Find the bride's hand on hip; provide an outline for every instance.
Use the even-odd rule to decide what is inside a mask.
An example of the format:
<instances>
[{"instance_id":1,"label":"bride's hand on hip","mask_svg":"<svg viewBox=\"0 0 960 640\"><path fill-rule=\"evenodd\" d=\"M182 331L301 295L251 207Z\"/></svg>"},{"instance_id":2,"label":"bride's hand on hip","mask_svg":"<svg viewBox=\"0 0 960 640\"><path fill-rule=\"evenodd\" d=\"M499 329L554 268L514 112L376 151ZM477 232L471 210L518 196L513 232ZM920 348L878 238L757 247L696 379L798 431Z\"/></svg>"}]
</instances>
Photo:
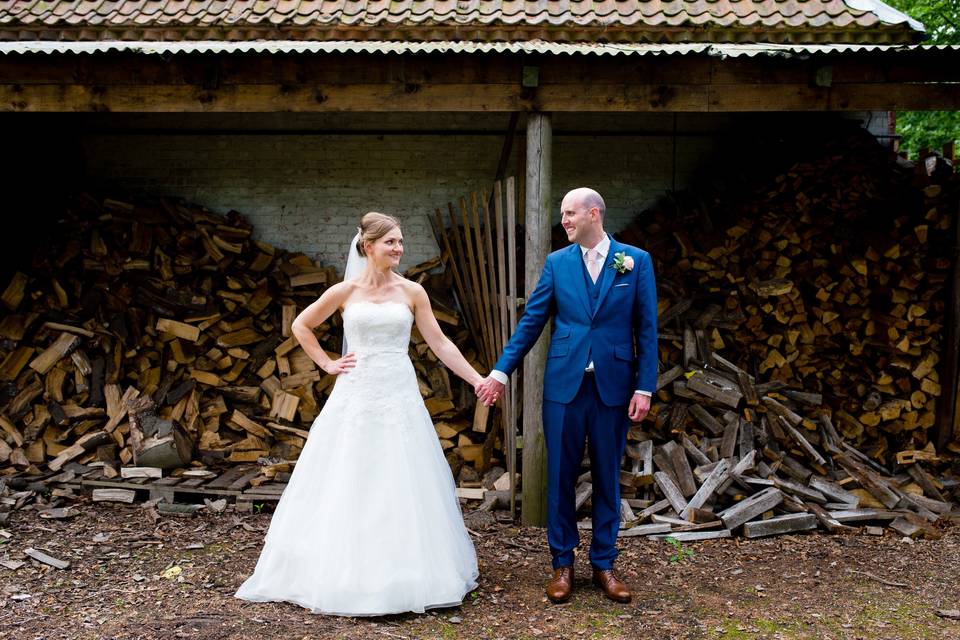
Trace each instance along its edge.
<instances>
[{"instance_id":1,"label":"bride's hand on hip","mask_svg":"<svg viewBox=\"0 0 960 640\"><path fill-rule=\"evenodd\" d=\"M354 353L349 353L336 360L331 360L321 367L327 374L337 375L347 373L356 365L356 357Z\"/></svg>"}]
</instances>

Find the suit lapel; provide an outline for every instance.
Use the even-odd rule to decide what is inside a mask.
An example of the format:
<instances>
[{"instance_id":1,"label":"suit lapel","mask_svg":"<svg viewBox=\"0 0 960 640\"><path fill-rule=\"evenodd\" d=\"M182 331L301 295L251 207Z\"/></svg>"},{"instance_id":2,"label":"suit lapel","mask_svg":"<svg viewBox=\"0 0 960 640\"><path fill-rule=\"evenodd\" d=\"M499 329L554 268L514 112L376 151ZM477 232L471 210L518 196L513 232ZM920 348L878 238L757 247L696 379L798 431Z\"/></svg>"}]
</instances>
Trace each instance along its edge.
<instances>
[{"instance_id":1,"label":"suit lapel","mask_svg":"<svg viewBox=\"0 0 960 640\"><path fill-rule=\"evenodd\" d=\"M583 272L584 270L582 253L579 246L575 243L571 245L567 258L567 274L572 285L571 287L576 293L582 304L587 315L592 317L592 313L591 304Z\"/></svg>"},{"instance_id":2,"label":"suit lapel","mask_svg":"<svg viewBox=\"0 0 960 640\"><path fill-rule=\"evenodd\" d=\"M600 279L600 290L598 296L596 307L591 315L592 318L600 308L615 279L616 273L611 267L614 260L614 253L622 251L622 247L611 238L611 240L607 256L602 269Z\"/></svg>"}]
</instances>

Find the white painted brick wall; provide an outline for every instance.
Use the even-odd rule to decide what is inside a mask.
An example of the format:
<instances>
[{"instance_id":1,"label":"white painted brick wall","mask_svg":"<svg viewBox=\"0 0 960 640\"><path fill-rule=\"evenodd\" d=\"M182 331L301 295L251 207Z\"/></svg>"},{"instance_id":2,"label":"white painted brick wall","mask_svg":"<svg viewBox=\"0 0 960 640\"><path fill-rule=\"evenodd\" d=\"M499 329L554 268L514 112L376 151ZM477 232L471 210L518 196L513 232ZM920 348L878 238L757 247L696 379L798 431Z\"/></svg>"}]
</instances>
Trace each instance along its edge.
<instances>
[{"instance_id":1,"label":"white painted brick wall","mask_svg":"<svg viewBox=\"0 0 960 640\"><path fill-rule=\"evenodd\" d=\"M362 214L373 209L398 216L403 221L406 251L401 267L406 268L438 254L426 216L474 189L489 189L501 151L503 136L461 133L455 129L494 129L504 127L506 117L456 114L403 114L375 117L371 114L336 114L336 118L313 119L301 114L219 116L215 119L170 115L145 117L104 116L102 125L201 129L210 126L261 127L259 134L227 134L87 133L80 137L89 181L104 188L181 197L223 213L236 208L255 224L257 238L287 249L301 251L326 264L343 266L347 244ZM748 135L749 121L705 114L612 116L596 114L558 114L555 119L552 205L555 223L562 194L577 186L592 186L604 196L608 207L607 228L613 232L623 227L665 190L686 187L694 171L714 152L718 140L711 132L731 127ZM453 129L449 134L435 135L341 133L352 126L369 129L410 128ZM312 128L319 126L338 128L339 134L264 133L265 127ZM594 132L601 129L642 131L645 135L615 135L563 134L567 132ZM870 129L883 129L883 117L874 117Z\"/></svg>"},{"instance_id":2,"label":"white painted brick wall","mask_svg":"<svg viewBox=\"0 0 960 640\"><path fill-rule=\"evenodd\" d=\"M362 214L373 209L399 216L403 223L406 249L403 269L438 254L426 216L472 190L489 188L501 151L502 137L493 135L224 135L138 135L112 134L85 135L82 140L88 174L95 185L143 193L181 197L223 213L235 208L252 220L258 238L286 249L302 251L326 264L343 265L346 247ZM672 140L668 137L558 136L554 145L554 213L567 189L582 185L594 187L604 195L608 205L608 227L615 232L664 190L673 187ZM710 147L711 138L678 138L678 178L681 182Z\"/></svg>"}]
</instances>

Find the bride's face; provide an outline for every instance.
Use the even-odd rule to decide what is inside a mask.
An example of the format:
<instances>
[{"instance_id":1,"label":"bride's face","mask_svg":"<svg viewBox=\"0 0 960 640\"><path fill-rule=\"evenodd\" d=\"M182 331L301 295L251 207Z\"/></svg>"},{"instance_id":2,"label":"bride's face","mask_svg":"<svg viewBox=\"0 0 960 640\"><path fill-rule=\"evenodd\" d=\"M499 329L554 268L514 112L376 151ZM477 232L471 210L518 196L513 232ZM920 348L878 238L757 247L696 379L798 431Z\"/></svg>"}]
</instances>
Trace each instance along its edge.
<instances>
[{"instance_id":1,"label":"bride's face","mask_svg":"<svg viewBox=\"0 0 960 640\"><path fill-rule=\"evenodd\" d=\"M392 268L398 267L404 250L402 233L399 228L394 228L382 237L372 243L368 243L367 255L372 261L376 265L388 266Z\"/></svg>"}]
</instances>

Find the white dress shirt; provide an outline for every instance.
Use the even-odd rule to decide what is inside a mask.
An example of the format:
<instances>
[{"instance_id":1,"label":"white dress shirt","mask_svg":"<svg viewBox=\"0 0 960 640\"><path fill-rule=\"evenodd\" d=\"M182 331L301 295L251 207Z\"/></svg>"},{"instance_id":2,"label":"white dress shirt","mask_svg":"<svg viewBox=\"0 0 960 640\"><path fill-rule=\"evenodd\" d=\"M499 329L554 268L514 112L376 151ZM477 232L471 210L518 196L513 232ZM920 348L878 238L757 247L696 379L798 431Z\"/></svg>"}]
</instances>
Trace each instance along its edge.
<instances>
[{"instance_id":1,"label":"white dress shirt","mask_svg":"<svg viewBox=\"0 0 960 640\"><path fill-rule=\"evenodd\" d=\"M597 251L599 260L601 265L605 264L611 242L608 235L604 234L600 242L595 247L586 247L579 245L582 258L586 268L586 255L589 249L593 249ZM509 382L509 377L503 372L495 369L490 371L490 376L505 385ZM591 359L584 371L591 372L595 370L594 363ZM653 392L642 390L636 390L635 393L647 396L651 396Z\"/></svg>"}]
</instances>

